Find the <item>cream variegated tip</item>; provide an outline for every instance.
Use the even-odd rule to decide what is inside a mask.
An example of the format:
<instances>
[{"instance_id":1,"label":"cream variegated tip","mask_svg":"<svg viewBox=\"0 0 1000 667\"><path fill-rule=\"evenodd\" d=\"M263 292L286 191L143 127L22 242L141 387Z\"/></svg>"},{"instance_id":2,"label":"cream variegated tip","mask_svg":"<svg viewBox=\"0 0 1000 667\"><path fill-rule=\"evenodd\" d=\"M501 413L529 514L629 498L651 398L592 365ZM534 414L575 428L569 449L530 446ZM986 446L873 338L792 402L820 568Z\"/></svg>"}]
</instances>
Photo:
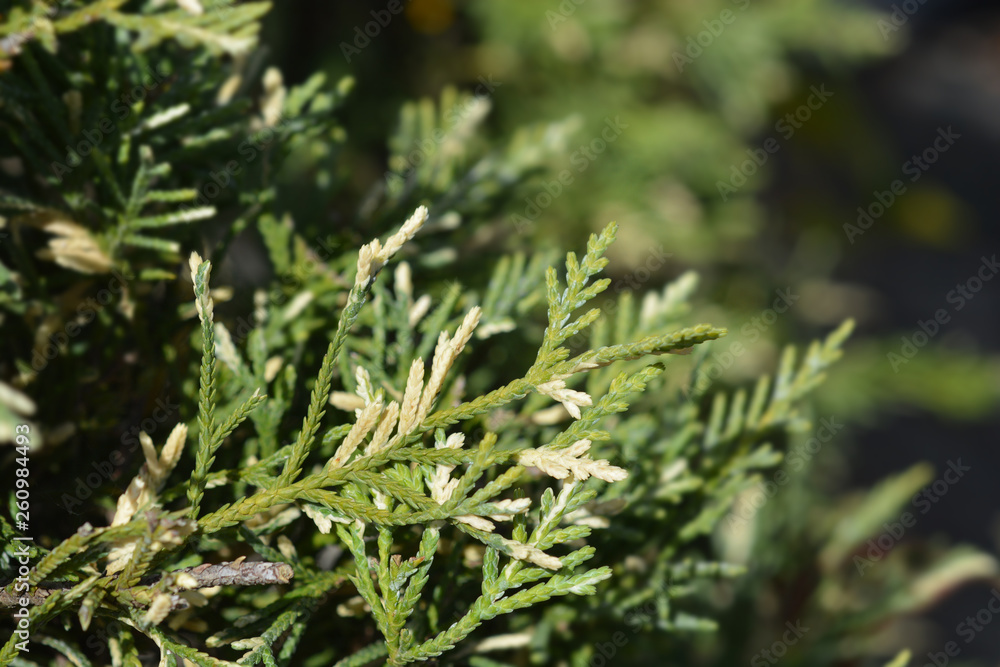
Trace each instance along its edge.
<instances>
[{"instance_id":1,"label":"cream variegated tip","mask_svg":"<svg viewBox=\"0 0 1000 667\"><path fill-rule=\"evenodd\" d=\"M441 504L449 500L453 492L461 480L451 478L451 474L455 467L454 465L438 464L431 479L430 486L432 499ZM465 438L464 434L457 433L449 435L444 441L436 442L435 449L458 449L464 446ZM492 530L492 523L489 528Z\"/></svg>"},{"instance_id":2,"label":"cream variegated tip","mask_svg":"<svg viewBox=\"0 0 1000 667\"><path fill-rule=\"evenodd\" d=\"M399 421L398 433L403 436L407 435L419 425L420 421L418 412L421 393L423 389L424 365L422 358L417 358L412 362L404 392Z\"/></svg>"},{"instance_id":3,"label":"cream variegated tip","mask_svg":"<svg viewBox=\"0 0 1000 667\"><path fill-rule=\"evenodd\" d=\"M590 362L582 361L577 364L569 373L572 374L585 371L594 369L600 367L600 364L594 362Z\"/></svg>"},{"instance_id":4,"label":"cream variegated tip","mask_svg":"<svg viewBox=\"0 0 1000 667\"><path fill-rule=\"evenodd\" d=\"M458 356L468 342L476 328L481 318L482 312L480 306L474 306L466 315L451 341L452 353L452 360Z\"/></svg>"},{"instance_id":5,"label":"cream variegated tip","mask_svg":"<svg viewBox=\"0 0 1000 667\"><path fill-rule=\"evenodd\" d=\"M592 399L590 395L584 392L572 390L567 388L564 379L557 379L536 386L536 388L539 393L546 395L561 403L574 419L580 419L582 415L579 407L592 405Z\"/></svg>"},{"instance_id":6,"label":"cream variegated tip","mask_svg":"<svg viewBox=\"0 0 1000 667\"><path fill-rule=\"evenodd\" d=\"M419 206L398 231L386 241L385 245L379 257L382 264L386 262L407 242L417 233L426 221L428 217L428 209L424 206Z\"/></svg>"},{"instance_id":7,"label":"cream variegated tip","mask_svg":"<svg viewBox=\"0 0 1000 667\"><path fill-rule=\"evenodd\" d=\"M12 386L0 381L0 405L6 406L12 410L23 415L33 415L36 410L36 405L28 396Z\"/></svg>"},{"instance_id":8,"label":"cream variegated tip","mask_svg":"<svg viewBox=\"0 0 1000 667\"><path fill-rule=\"evenodd\" d=\"M534 635L534 631L527 631L514 634L510 634L496 635L480 641L473 646L476 653L482 653L522 647L530 644Z\"/></svg>"},{"instance_id":9,"label":"cream variegated tip","mask_svg":"<svg viewBox=\"0 0 1000 667\"><path fill-rule=\"evenodd\" d=\"M481 317L481 309L477 306L469 310L455 334L450 339L444 331L440 335L432 364L431 376L421 398L418 410L417 424L422 423L429 413L431 405L437 396L448 372L455 361L463 350L475 329Z\"/></svg>"},{"instance_id":10,"label":"cream variegated tip","mask_svg":"<svg viewBox=\"0 0 1000 667\"><path fill-rule=\"evenodd\" d=\"M428 217L428 209L424 206L419 206L398 231L387 239L384 245L377 239L363 246L359 253L355 286L359 289L364 289L370 281L393 256L397 253L400 248L416 234L426 221Z\"/></svg>"},{"instance_id":11,"label":"cream variegated tip","mask_svg":"<svg viewBox=\"0 0 1000 667\"><path fill-rule=\"evenodd\" d=\"M308 517L313 520L321 534L328 534L331 532L333 524L332 520L317 509L311 505L305 504L303 507L303 511L306 515Z\"/></svg>"},{"instance_id":12,"label":"cream variegated tip","mask_svg":"<svg viewBox=\"0 0 1000 667\"><path fill-rule=\"evenodd\" d=\"M195 303L199 318L201 322L212 319L214 311L214 303L208 288L211 272L211 263L205 261L197 252L192 251L189 260L189 266L191 273L192 284L196 284L199 269L202 264L208 264L205 276L205 290L202 296L195 295Z\"/></svg>"},{"instance_id":13,"label":"cream variegated tip","mask_svg":"<svg viewBox=\"0 0 1000 667\"><path fill-rule=\"evenodd\" d=\"M359 618L371 612L371 608L361 595L357 595L350 598L337 606L336 611L339 617L354 617Z\"/></svg>"},{"instance_id":14,"label":"cream variegated tip","mask_svg":"<svg viewBox=\"0 0 1000 667\"><path fill-rule=\"evenodd\" d=\"M585 455L591 446L591 440L583 439L564 449L539 448L526 450L517 455L520 465L536 467L543 472L557 479L564 479L570 476L579 480L585 480L592 476L608 482L624 480L628 475L627 471L612 465L606 460L594 460Z\"/></svg>"},{"instance_id":15,"label":"cream variegated tip","mask_svg":"<svg viewBox=\"0 0 1000 667\"><path fill-rule=\"evenodd\" d=\"M179 460L187 437L187 427L183 424L177 424L171 432L161 452L158 456L151 439L144 431L139 436L145 459L145 463L124 493L119 497L115 516L111 525L116 526L127 523L138 509L155 498L156 494Z\"/></svg>"},{"instance_id":16,"label":"cream variegated tip","mask_svg":"<svg viewBox=\"0 0 1000 667\"><path fill-rule=\"evenodd\" d=\"M171 596L166 593L157 593L155 596L146 613L143 620L145 624L155 626L160 624L166 617L169 613L172 605Z\"/></svg>"},{"instance_id":17,"label":"cream variegated tip","mask_svg":"<svg viewBox=\"0 0 1000 667\"><path fill-rule=\"evenodd\" d=\"M455 519L472 527L485 532L493 532L495 525L494 523L483 517L475 515L462 515L455 517Z\"/></svg>"},{"instance_id":18,"label":"cream variegated tip","mask_svg":"<svg viewBox=\"0 0 1000 667\"><path fill-rule=\"evenodd\" d=\"M532 563L551 570L557 570L561 568L562 564L559 558L547 554L536 547L516 541L501 538L509 549L511 554L514 558Z\"/></svg>"},{"instance_id":19,"label":"cream variegated tip","mask_svg":"<svg viewBox=\"0 0 1000 667\"><path fill-rule=\"evenodd\" d=\"M392 431L397 424L400 408L397 402L391 401L386 407L383 413L382 419L376 429L368 446L365 451L365 456L376 454L386 447L389 441L389 437Z\"/></svg>"},{"instance_id":20,"label":"cream variegated tip","mask_svg":"<svg viewBox=\"0 0 1000 667\"><path fill-rule=\"evenodd\" d=\"M365 245L360 249L357 264L357 270L355 282L356 288L361 289L365 288L368 284L373 274L378 269L373 270L373 263L377 255L380 251L380 243L377 239Z\"/></svg>"},{"instance_id":21,"label":"cream variegated tip","mask_svg":"<svg viewBox=\"0 0 1000 667\"><path fill-rule=\"evenodd\" d=\"M408 314L408 323L410 327L416 326L429 310L432 303L430 295L424 294L410 307Z\"/></svg>"},{"instance_id":22,"label":"cream variegated tip","mask_svg":"<svg viewBox=\"0 0 1000 667\"><path fill-rule=\"evenodd\" d=\"M362 398L367 403L372 402L375 398L375 392L368 371L360 365L355 372L355 377L357 385L356 391L358 396Z\"/></svg>"},{"instance_id":23,"label":"cream variegated tip","mask_svg":"<svg viewBox=\"0 0 1000 667\"><path fill-rule=\"evenodd\" d=\"M508 332L516 329L516 324L512 319L504 318L504 319L493 321L477 329L476 334L477 338L481 339L485 339L497 334Z\"/></svg>"},{"instance_id":24,"label":"cream variegated tip","mask_svg":"<svg viewBox=\"0 0 1000 667\"><path fill-rule=\"evenodd\" d=\"M297 318L306 307L313 300L315 296L312 291L306 290L296 295L285 308L282 314L282 319L287 322L291 321Z\"/></svg>"},{"instance_id":25,"label":"cream variegated tip","mask_svg":"<svg viewBox=\"0 0 1000 667\"><path fill-rule=\"evenodd\" d=\"M159 458L152 440L150 436L144 432L140 432L139 435L140 444L144 455L146 468L149 474L148 476L151 482L155 478L159 465Z\"/></svg>"},{"instance_id":26,"label":"cream variegated tip","mask_svg":"<svg viewBox=\"0 0 1000 667\"><path fill-rule=\"evenodd\" d=\"M284 365L283 359L280 356L276 355L270 358L265 362L264 375L265 382L269 383L274 380L278 373Z\"/></svg>"},{"instance_id":27,"label":"cream variegated tip","mask_svg":"<svg viewBox=\"0 0 1000 667\"><path fill-rule=\"evenodd\" d=\"M194 282L198 269L204 260L197 251L193 251L189 257L189 269L191 274L192 282Z\"/></svg>"},{"instance_id":28,"label":"cream variegated tip","mask_svg":"<svg viewBox=\"0 0 1000 667\"><path fill-rule=\"evenodd\" d=\"M187 436L187 427L183 424L177 424L171 432L161 452L157 455L151 439L145 432L140 433L140 441L146 461L137 475L133 478L125 492L118 498L116 511L110 526L119 526L128 523L140 508L154 501L168 476L177 464L183 451ZM134 551L135 543L133 541L115 548L109 554L106 572L111 574L124 568Z\"/></svg>"},{"instance_id":29,"label":"cream variegated tip","mask_svg":"<svg viewBox=\"0 0 1000 667\"><path fill-rule=\"evenodd\" d=\"M269 305L270 301L267 291L258 288L254 293L254 318L258 326L262 326L269 320Z\"/></svg>"},{"instance_id":30,"label":"cream variegated tip","mask_svg":"<svg viewBox=\"0 0 1000 667\"><path fill-rule=\"evenodd\" d=\"M241 360L228 329L222 322L215 323L216 351L216 357L231 370L236 371L242 366Z\"/></svg>"},{"instance_id":31,"label":"cream variegated tip","mask_svg":"<svg viewBox=\"0 0 1000 667\"><path fill-rule=\"evenodd\" d=\"M365 400L356 394L339 391L335 391L330 394L329 403L333 406L345 411L355 411L356 415L366 404Z\"/></svg>"},{"instance_id":32,"label":"cream variegated tip","mask_svg":"<svg viewBox=\"0 0 1000 667\"><path fill-rule=\"evenodd\" d=\"M264 74L263 81L264 94L261 101L261 113L266 127L275 127L280 121L287 93L283 80L283 75L277 67L269 67Z\"/></svg>"},{"instance_id":33,"label":"cream variegated tip","mask_svg":"<svg viewBox=\"0 0 1000 667\"><path fill-rule=\"evenodd\" d=\"M531 506L531 498L518 498L516 499L505 499L493 502L494 505L505 512L501 514L490 515L491 518L497 521L502 521L511 520L515 514L520 514L526 512Z\"/></svg>"},{"instance_id":34,"label":"cream variegated tip","mask_svg":"<svg viewBox=\"0 0 1000 667\"><path fill-rule=\"evenodd\" d=\"M54 236L49 240L47 249L39 250L37 254L42 259L53 261L62 266L83 273L92 274L109 272L112 267L111 259L100 247L87 228L69 220L55 219L41 224L42 228Z\"/></svg>"},{"instance_id":35,"label":"cream variegated tip","mask_svg":"<svg viewBox=\"0 0 1000 667\"><path fill-rule=\"evenodd\" d=\"M157 468L153 479L155 486L159 487L167 478L177 464L182 453L187 436L188 429L186 425L182 424L177 424L171 432L160 454ZM259 394L259 389L255 391L255 396Z\"/></svg>"},{"instance_id":36,"label":"cream variegated tip","mask_svg":"<svg viewBox=\"0 0 1000 667\"><path fill-rule=\"evenodd\" d=\"M449 337L446 332L440 332L431 368L431 374L424 386L425 367L423 359L418 357L411 364L399 409L399 420L396 433L389 445L395 444L418 428L425 420L449 370L471 336L481 316L481 309L475 306L466 316L453 337ZM374 439L369 448L371 452L378 451L386 443L380 442L376 448ZM390 434L386 430L385 437Z\"/></svg>"},{"instance_id":37,"label":"cream variegated tip","mask_svg":"<svg viewBox=\"0 0 1000 667\"><path fill-rule=\"evenodd\" d=\"M536 424L541 425L552 425L563 421L569 416L567 411L560 403L538 411L531 415L531 421Z\"/></svg>"},{"instance_id":38,"label":"cream variegated tip","mask_svg":"<svg viewBox=\"0 0 1000 667\"><path fill-rule=\"evenodd\" d=\"M308 504L303 504L303 511L309 518L313 520L322 534L330 534L334 523L350 524L351 520L345 517L339 516L332 512L324 508Z\"/></svg>"},{"instance_id":39,"label":"cream variegated tip","mask_svg":"<svg viewBox=\"0 0 1000 667\"><path fill-rule=\"evenodd\" d=\"M177 0L178 5L187 12L193 15L201 15L205 12L199 0Z\"/></svg>"},{"instance_id":40,"label":"cream variegated tip","mask_svg":"<svg viewBox=\"0 0 1000 667\"><path fill-rule=\"evenodd\" d=\"M224 106L229 103L238 91L243 82L242 74L236 73L229 76L216 93L216 99L215 101L217 106Z\"/></svg>"},{"instance_id":41,"label":"cream variegated tip","mask_svg":"<svg viewBox=\"0 0 1000 667\"><path fill-rule=\"evenodd\" d=\"M326 468L328 472L342 466L351 456L367 435L375 426L382 412L382 398L379 394L374 401L366 405L361 411L352 427L337 450L334 457L327 463Z\"/></svg>"},{"instance_id":42,"label":"cream variegated tip","mask_svg":"<svg viewBox=\"0 0 1000 667\"><path fill-rule=\"evenodd\" d=\"M278 535L278 548L280 552L285 558L286 560L293 561L298 559L297 551L293 542L286 535Z\"/></svg>"},{"instance_id":43,"label":"cream variegated tip","mask_svg":"<svg viewBox=\"0 0 1000 667\"><path fill-rule=\"evenodd\" d=\"M413 292L412 277L412 272L409 263L404 261L399 263L395 271L394 278L395 291L399 295L408 297L412 297Z\"/></svg>"},{"instance_id":44,"label":"cream variegated tip","mask_svg":"<svg viewBox=\"0 0 1000 667\"><path fill-rule=\"evenodd\" d=\"M449 500L460 483L461 479L454 479L450 476L456 466L448 464L438 464L429 481L431 496L440 506ZM530 498L497 500L492 503L501 511L489 517L495 521L503 521L512 519L514 514L526 512L530 506ZM454 519L485 532L493 532L495 524L485 517L476 515L460 515ZM449 435L446 439L435 444L436 449L458 449L465 445L465 434L456 433Z\"/></svg>"}]
</instances>

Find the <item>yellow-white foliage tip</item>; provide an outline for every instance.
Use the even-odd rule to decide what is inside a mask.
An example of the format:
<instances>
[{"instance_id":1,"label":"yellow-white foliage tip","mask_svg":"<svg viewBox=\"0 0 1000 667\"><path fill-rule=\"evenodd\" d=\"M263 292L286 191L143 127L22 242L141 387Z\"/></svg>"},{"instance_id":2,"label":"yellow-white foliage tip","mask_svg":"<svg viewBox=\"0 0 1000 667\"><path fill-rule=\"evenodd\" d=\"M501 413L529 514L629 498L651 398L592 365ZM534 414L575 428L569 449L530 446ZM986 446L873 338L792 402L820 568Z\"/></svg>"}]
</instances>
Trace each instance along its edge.
<instances>
[{"instance_id":1,"label":"yellow-white foliage tip","mask_svg":"<svg viewBox=\"0 0 1000 667\"><path fill-rule=\"evenodd\" d=\"M591 445L591 440L583 439L562 450L546 448L524 450L519 454L518 459L521 465L536 467L543 472L557 479L564 479L571 475L577 480L586 480L592 475L609 483L625 479L628 475L627 471L612 465L606 460L594 460L585 455Z\"/></svg>"}]
</instances>

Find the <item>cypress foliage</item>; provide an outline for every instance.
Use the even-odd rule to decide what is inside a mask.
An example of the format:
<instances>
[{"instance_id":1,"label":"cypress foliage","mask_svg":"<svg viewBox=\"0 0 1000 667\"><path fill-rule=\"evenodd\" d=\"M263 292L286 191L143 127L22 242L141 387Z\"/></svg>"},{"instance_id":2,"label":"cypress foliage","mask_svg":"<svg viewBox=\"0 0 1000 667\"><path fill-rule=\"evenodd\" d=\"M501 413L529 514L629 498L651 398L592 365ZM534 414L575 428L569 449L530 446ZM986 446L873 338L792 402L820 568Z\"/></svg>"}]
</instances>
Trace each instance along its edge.
<instances>
[{"instance_id":1,"label":"cypress foliage","mask_svg":"<svg viewBox=\"0 0 1000 667\"><path fill-rule=\"evenodd\" d=\"M0 290L5 346L0 389L0 432L30 472L31 527L18 525L15 493L1 518L0 623L15 630L0 648L0 665L76 664L161 665L412 664L589 664L595 648L566 634L635 620L628 611L651 602L656 610L639 624L667 633L713 630L708 586L744 575L744 567L727 561L711 540L746 492L782 461L782 447L811 427L806 400L838 357L852 327L849 321L799 355L789 347L773 377L762 377L752 390L717 391L701 362L726 329L689 318L698 278L685 274L638 304L630 293L609 296L606 253L619 230L614 222L562 259L545 252L493 254L476 235L526 180L566 146L572 121L526 128L504 145L492 145L480 131L489 100L447 88L438 100L407 104L389 144L389 170L346 225L292 219L284 208L281 174L292 173L333 199L348 170L337 113L353 85L317 74L294 87L263 63L256 44L265 2L18 2L0 22L0 115L3 231ZM241 260L232 244L239 236L258 238L270 272L265 282L233 290ZM406 157L408 147L429 139L439 147L415 165ZM15 574L22 562L30 563L23 588ZM13 613L28 608L25 631Z\"/></svg>"}]
</instances>

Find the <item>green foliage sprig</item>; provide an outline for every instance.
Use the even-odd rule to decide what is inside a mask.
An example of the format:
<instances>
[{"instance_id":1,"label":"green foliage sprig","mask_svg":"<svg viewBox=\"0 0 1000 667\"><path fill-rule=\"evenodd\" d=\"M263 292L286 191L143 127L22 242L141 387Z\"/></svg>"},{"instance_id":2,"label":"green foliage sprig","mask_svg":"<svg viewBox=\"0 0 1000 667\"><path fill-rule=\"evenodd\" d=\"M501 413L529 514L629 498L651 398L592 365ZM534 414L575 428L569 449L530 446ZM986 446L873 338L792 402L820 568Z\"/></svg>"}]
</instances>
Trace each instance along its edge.
<instances>
[{"instance_id":1,"label":"green foliage sprig","mask_svg":"<svg viewBox=\"0 0 1000 667\"><path fill-rule=\"evenodd\" d=\"M582 632L621 621L631 606L653 599L658 611L647 625L656 632L707 631L716 623L703 604L705 584L744 573L706 541L742 493L780 461L780 441L805 423L798 408L839 353L847 327L810 349L800 367L788 352L773 383L765 378L748 401L744 391L703 400L699 371L683 355L727 333L689 316L696 278L688 273L638 307L631 294L596 305L611 285L606 254L619 229L613 222L557 266L551 253L504 252L484 271L481 258L491 247L475 229L506 206L520 186L566 146L575 120L525 128L500 147L483 135L489 100L446 89L438 99L406 104L388 143L390 171L342 226L292 218L288 201L300 186L317 191L331 209L345 178L337 160L346 136L334 115L352 85L348 77L330 87L321 74L291 87L252 50L266 4L197 0L167 4L112 2L24 3L5 18L0 142L17 161L1 164L3 222L13 238L2 246L0 305L13 342L4 366L3 425L29 414L42 425L35 452L63 465L61 481L126 428L124 414L167 384L181 394L170 434L140 433L138 461L122 456L113 481L132 479L124 491L104 482L85 507L88 521L47 510L57 527L30 549L31 640L75 664L139 664L153 650L165 665L407 664L417 662L504 664L481 655L492 650L527 650L538 663L589 660L591 648L578 642L560 652L567 628ZM232 289L235 241L254 236L270 272L256 289ZM12 525L0 515L3 573L15 562ZM408 147L432 138L439 148L418 166L407 163ZM0 650L0 664L42 664L19 655L14 636ZM53 332L70 332L56 355L34 363ZM87 323L74 315L87 296L104 294ZM0 604L14 607L14 582L4 578ZM81 402L85 408L65 417L52 409ZM122 400L108 400L107 382L116 382ZM395 233L360 244L405 219Z\"/></svg>"}]
</instances>

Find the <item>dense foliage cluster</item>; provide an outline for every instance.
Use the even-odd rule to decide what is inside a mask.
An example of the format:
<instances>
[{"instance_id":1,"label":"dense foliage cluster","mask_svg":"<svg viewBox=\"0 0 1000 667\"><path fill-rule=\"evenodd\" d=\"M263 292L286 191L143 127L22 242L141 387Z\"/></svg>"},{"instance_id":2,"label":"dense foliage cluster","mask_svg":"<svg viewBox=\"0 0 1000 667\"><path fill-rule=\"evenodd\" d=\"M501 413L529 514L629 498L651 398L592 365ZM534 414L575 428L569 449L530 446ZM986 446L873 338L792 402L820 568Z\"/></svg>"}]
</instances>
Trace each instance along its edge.
<instances>
[{"instance_id":1,"label":"dense foliage cluster","mask_svg":"<svg viewBox=\"0 0 1000 667\"><path fill-rule=\"evenodd\" d=\"M706 350L728 333L691 315L699 278L692 271L640 296L649 265L603 277L618 224L591 235L582 253L494 252L522 189L572 147L576 119L526 127L504 141L489 140L481 127L491 108L490 97L446 88L438 99L407 103L388 142L386 169L349 214L334 206L305 217L295 206L298 189L308 187L336 203L355 187L345 149L351 132L337 121L354 80L329 81L322 73L291 86L255 47L267 3L218 0L147 2L19 2L3 15L0 68L0 307L5 343L0 365L0 466L9 514L0 515L0 626L12 633L0 649L0 665L365 664L595 664L636 658L665 636L677 660L727 659L698 644L727 612L725 601L746 573L754 532L776 529L750 495L782 463L783 451L831 433L830 420L813 420L806 399L840 355L850 321L799 353L788 347L774 372L743 389L720 389ZM834 523L822 565L829 587L852 566L856 547L928 476L922 469L884 486L856 532ZM879 587L872 612L826 606L847 623L810 634L796 649L802 657L925 601L898 599ZM964 578L978 555L964 553L944 563ZM22 495L30 499L30 522L18 519ZM731 90L726 109L747 93ZM814 450L792 452L806 465ZM853 646L852 655L883 655ZM28 470L15 490L15 469Z\"/></svg>"}]
</instances>

